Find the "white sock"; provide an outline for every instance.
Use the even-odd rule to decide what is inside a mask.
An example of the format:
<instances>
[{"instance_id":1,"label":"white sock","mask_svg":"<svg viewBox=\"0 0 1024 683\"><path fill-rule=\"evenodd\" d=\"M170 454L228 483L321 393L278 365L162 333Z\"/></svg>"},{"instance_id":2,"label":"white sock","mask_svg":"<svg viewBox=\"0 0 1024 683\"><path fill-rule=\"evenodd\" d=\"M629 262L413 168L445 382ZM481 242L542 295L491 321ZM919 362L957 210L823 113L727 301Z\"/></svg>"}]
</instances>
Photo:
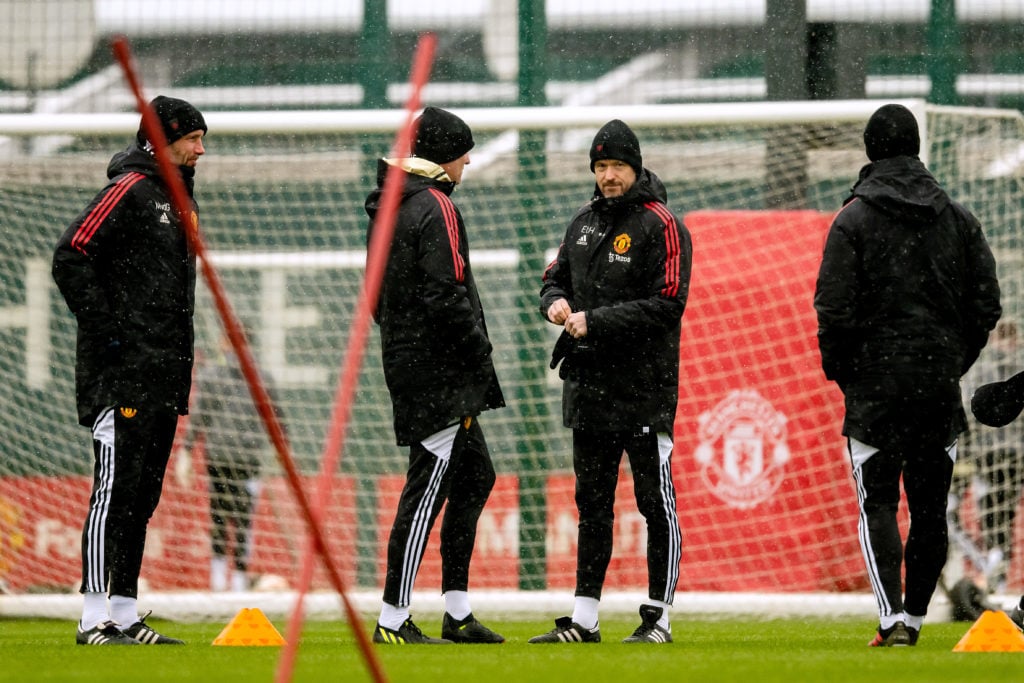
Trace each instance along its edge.
<instances>
[{"instance_id":1,"label":"white sock","mask_svg":"<svg viewBox=\"0 0 1024 683\"><path fill-rule=\"evenodd\" d=\"M401 608L383 602L378 622L383 627L393 630L399 629L404 622L409 618L410 612L408 607Z\"/></svg>"},{"instance_id":2,"label":"white sock","mask_svg":"<svg viewBox=\"0 0 1024 683\"><path fill-rule=\"evenodd\" d=\"M907 627L920 631L922 627L925 617L924 615L918 616L912 615L908 613L903 614L905 618L904 622Z\"/></svg>"},{"instance_id":3,"label":"white sock","mask_svg":"<svg viewBox=\"0 0 1024 683\"><path fill-rule=\"evenodd\" d=\"M227 577L228 562L226 557L222 556L212 556L210 563L210 586L212 591L217 592L222 592L226 591L228 586Z\"/></svg>"},{"instance_id":4,"label":"white sock","mask_svg":"<svg viewBox=\"0 0 1024 683\"><path fill-rule=\"evenodd\" d=\"M244 592L249 590L249 584L246 572L236 569L231 577L231 588L233 592Z\"/></svg>"},{"instance_id":5,"label":"white sock","mask_svg":"<svg viewBox=\"0 0 1024 683\"><path fill-rule=\"evenodd\" d=\"M87 592L83 594L84 600L82 616L80 623L82 630L88 630L109 619L107 600L106 594L101 592Z\"/></svg>"},{"instance_id":6,"label":"white sock","mask_svg":"<svg viewBox=\"0 0 1024 683\"><path fill-rule=\"evenodd\" d=\"M891 628L899 621L904 621L905 624L906 616L903 612L884 616L880 615L879 620L879 625L882 630L887 630Z\"/></svg>"},{"instance_id":7,"label":"white sock","mask_svg":"<svg viewBox=\"0 0 1024 683\"><path fill-rule=\"evenodd\" d=\"M446 591L444 596L446 611L453 619L460 621L470 615L472 611L470 607L468 592L464 591Z\"/></svg>"},{"instance_id":8,"label":"white sock","mask_svg":"<svg viewBox=\"0 0 1024 683\"><path fill-rule=\"evenodd\" d=\"M137 609L137 599L123 596L114 595L110 597L110 614L112 619L123 628L128 627L139 621Z\"/></svg>"},{"instance_id":9,"label":"white sock","mask_svg":"<svg viewBox=\"0 0 1024 683\"><path fill-rule=\"evenodd\" d=\"M662 609L662 614L657 623L662 628L669 632L671 632L669 613L671 606L667 602L653 600L649 600L644 604L646 604Z\"/></svg>"},{"instance_id":10,"label":"white sock","mask_svg":"<svg viewBox=\"0 0 1024 683\"><path fill-rule=\"evenodd\" d=\"M599 600L594 598L577 596L574 602L574 609L572 615L572 621L577 624L589 630L597 628L599 621L598 617L599 605Z\"/></svg>"}]
</instances>

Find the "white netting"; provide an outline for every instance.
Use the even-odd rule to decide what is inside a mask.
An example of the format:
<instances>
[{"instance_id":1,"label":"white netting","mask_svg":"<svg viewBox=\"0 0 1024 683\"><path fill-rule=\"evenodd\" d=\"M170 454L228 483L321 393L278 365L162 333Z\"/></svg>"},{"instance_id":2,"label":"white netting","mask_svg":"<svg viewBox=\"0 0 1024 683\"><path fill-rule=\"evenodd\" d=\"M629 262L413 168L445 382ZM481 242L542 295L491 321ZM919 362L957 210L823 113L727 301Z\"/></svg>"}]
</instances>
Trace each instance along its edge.
<instances>
[{"instance_id":1,"label":"white netting","mask_svg":"<svg viewBox=\"0 0 1024 683\"><path fill-rule=\"evenodd\" d=\"M471 583L478 589L571 589L574 583L575 527L568 433L560 424L559 384L546 365L556 331L536 312L540 275L569 218L594 189L586 157L593 134L606 119L621 118L635 128L647 165L664 180L672 207L693 233L694 261L690 302L684 320L675 462L684 543L681 591L865 591L864 571L856 541L855 501L843 453L840 395L819 372L811 297L825 231L865 161L860 134L877 101L637 107L457 110L473 128L477 143L463 184L452 197L465 215L475 268L508 407L482 417L500 479L481 521ZM203 233L235 310L248 327L256 359L274 389L296 460L313 489L364 261L365 196L372 187L376 158L388 152L397 112L292 112L281 114L211 112L207 155L199 163L196 187ZM137 116L110 115L106 133L94 118L5 118L6 129L19 137L0 138L0 219L6 244L0 261L0 579L15 593L76 590L80 529L88 499L92 458L87 429L77 426L73 406L74 323L48 274L54 240L103 184L106 162L134 132ZM1019 316L1024 288L1021 252L1024 127L1017 112L937 108L908 102L926 121L926 159L941 182L978 215L998 256L1007 316ZM405 453L395 446L376 338L371 339L326 523L331 550L351 587L372 591L381 584L387 533L404 472ZM211 549L208 480L203 447L174 453L147 550L142 576L152 591L208 590ZM253 519L252 578L265 587L293 586L305 544L302 519L268 445L262 448L262 482ZM616 519L616 544L607 590L636 591L646 587L645 536L624 468ZM202 284L196 321L199 358L216 359L220 325ZM440 572L435 533L416 588L436 590ZM968 493L963 518L970 536L981 533ZM1024 585L1019 560L1007 574L1010 588ZM218 416L229 430L248 422L234 413Z\"/></svg>"}]
</instances>

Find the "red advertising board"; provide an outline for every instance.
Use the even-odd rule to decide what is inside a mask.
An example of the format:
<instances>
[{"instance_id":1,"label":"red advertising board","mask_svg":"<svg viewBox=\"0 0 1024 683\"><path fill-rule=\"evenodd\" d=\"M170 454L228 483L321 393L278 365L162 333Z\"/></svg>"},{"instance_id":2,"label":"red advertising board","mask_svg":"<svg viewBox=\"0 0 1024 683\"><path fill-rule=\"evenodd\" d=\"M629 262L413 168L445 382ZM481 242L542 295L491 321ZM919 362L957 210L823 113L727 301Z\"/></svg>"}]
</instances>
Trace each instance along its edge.
<instances>
[{"instance_id":1,"label":"red advertising board","mask_svg":"<svg viewBox=\"0 0 1024 683\"><path fill-rule=\"evenodd\" d=\"M684 318L681 348L680 396L675 435L675 455L679 516L684 529L682 568L684 587L689 590L787 591L848 590L862 587L863 567L856 534L857 509L841 434L842 396L821 373L813 305L814 286L830 215L810 211L744 212L693 212L684 219L693 236L694 260L689 302Z\"/></svg>"},{"instance_id":2,"label":"red advertising board","mask_svg":"<svg viewBox=\"0 0 1024 683\"><path fill-rule=\"evenodd\" d=\"M77 591L81 578L81 531L88 505L92 478L86 476L66 477L33 476L0 478L0 577L12 590ZM210 552L208 498L205 476L184 482L168 475L161 502L149 526L141 579L152 590L206 589L209 585ZM270 574L283 576L288 584L299 574L306 536L304 519L285 480L279 477L264 478L256 507L250 572L255 575ZM343 575L351 581L354 576L354 530L356 526L352 477L336 477L324 527L335 558ZM330 587L319 563L313 587ZM314 491L315 479L307 478L307 491Z\"/></svg>"},{"instance_id":3,"label":"red advertising board","mask_svg":"<svg viewBox=\"0 0 1024 683\"><path fill-rule=\"evenodd\" d=\"M515 476L499 475L478 523L477 536L471 567L470 581L473 588L517 588L519 584L519 527L518 482ZM377 504L378 516L378 584L382 587L386 571L387 545L399 498L405 479L404 475L389 475L378 478ZM441 586L440 527L444 510L442 509L429 537L414 589L438 592Z\"/></svg>"}]
</instances>

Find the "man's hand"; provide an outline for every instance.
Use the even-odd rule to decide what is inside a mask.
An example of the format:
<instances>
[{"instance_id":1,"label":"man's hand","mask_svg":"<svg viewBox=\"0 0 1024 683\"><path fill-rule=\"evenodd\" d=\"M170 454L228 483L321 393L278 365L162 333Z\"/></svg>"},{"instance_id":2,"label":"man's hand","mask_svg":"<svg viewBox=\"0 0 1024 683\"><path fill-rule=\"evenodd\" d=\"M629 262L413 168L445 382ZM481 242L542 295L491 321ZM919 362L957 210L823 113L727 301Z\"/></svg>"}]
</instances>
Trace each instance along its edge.
<instances>
[{"instance_id":1,"label":"man's hand","mask_svg":"<svg viewBox=\"0 0 1024 683\"><path fill-rule=\"evenodd\" d=\"M547 316L550 321L557 325L563 325L568 316L572 313L571 307L565 298L560 298L550 305L547 311Z\"/></svg>"},{"instance_id":2,"label":"man's hand","mask_svg":"<svg viewBox=\"0 0 1024 683\"><path fill-rule=\"evenodd\" d=\"M586 336L588 331L587 326L587 317L584 311L570 313L565 320L564 327L566 331L574 338L578 339Z\"/></svg>"}]
</instances>

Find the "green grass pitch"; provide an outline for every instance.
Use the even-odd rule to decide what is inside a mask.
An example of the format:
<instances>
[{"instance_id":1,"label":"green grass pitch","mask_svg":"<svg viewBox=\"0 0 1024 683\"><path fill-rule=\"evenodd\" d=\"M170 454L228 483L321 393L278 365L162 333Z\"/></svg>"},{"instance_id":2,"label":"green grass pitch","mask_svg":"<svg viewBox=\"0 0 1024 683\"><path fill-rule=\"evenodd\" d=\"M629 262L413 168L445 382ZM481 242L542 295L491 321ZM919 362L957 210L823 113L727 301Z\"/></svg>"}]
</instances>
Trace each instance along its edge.
<instances>
[{"instance_id":1,"label":"green grass pitch","mask_svg":"<svg viewBox=\"0 0 1024 683\"><path fill-rule=\"evenodd\" d=\"M876 649L865 646L874 631L871 619L750 620L736 617L703 620L677 619L673 622L673 645L625 645L618 642L635 628L636 619L617 618L602 620L602 644L530 645L526 640L553 627L553 621L504 621L483 616L487 624L506 635L507 643L497 646L374 646L388 681L474 681L504 683L631 683L635 681L725 681L798 683L805 681L899 681L903 683L945 681L970 682L1018 680L1024 670L1024 653L954 653L952 649L971 625L967 623L926 624L918 647ZM223 623L175 623L150 619L155 628L187 641L185 647L86 647L74 645L74 622L46 620L0 619L0 682L23 683L42 681L111 683L116 681L258 683L275 681L280 647L211 647ZM372 681L349 628L342 622L307 621L292 681ZM429 615L414 615L418 624L430 635L439 635L440 619ZM272 620L281 633L286 633L287 620Z\"/></svg>"}]
</instances>

